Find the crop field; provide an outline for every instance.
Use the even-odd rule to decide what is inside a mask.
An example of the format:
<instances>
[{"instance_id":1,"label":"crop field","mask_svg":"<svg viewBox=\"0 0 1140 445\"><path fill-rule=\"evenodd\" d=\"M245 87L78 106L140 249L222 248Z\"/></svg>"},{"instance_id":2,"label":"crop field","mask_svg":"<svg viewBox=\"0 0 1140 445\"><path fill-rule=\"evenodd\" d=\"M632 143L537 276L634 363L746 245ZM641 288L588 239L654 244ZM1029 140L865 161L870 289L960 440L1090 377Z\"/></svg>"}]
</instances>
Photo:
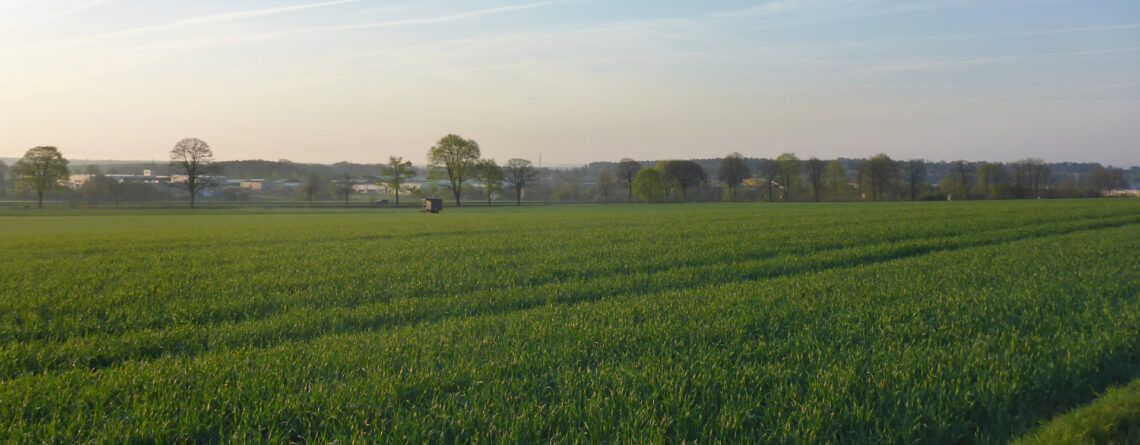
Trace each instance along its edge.
<instances>
[{"instance_id":1,"label":"crop field","mask_svg":"<svg viewBox=\"0 0 1140 445\"><path fill-rule=\"evenodd\" d=\"M13 211L0 215L0 443L168 442L531 442L1006 443L1140 376L1140 200L1067 201L858 204L591 206L455 209L436 215L387 210L302 212L290 211L119 212Z\"/></svg>"}]
</instances>

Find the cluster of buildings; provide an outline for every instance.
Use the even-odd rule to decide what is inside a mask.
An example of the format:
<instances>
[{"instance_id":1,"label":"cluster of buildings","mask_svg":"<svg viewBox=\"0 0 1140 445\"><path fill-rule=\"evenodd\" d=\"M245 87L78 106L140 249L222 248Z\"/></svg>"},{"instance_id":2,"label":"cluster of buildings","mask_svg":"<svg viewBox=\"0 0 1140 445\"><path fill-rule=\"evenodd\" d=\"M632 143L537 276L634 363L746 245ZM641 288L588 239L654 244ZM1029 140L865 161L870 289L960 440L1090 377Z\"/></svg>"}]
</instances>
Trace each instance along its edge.
<instances>
[{"instance_id":1,"label":"cluster of buildings","mask_svg":"<svg viewBox=\"0 0 1140 445\"><path fill-rule=\"evenodd\" d=\"M221 175L209 177L208 187L203 190L203 195L208 197L216 195L223 190L230 189L250 193L264 193L289 194L300 193L306 183L300 179L232 179ZM73 174L66 180L61 180L60 185L78 191L99 176L104 177L121 184L149 184L157 186L185 184L188 180L187 175L155 175L152 170L143 170L141 174L105 174L101 175L85 174ZM367 179L351 179L351 191L360 194L391 194L392 190L386 185ZM439 182L424 180L410 180L401 185L401 192L412 192L422 190L426 187L440 186ZM342 184L342 180L333 179L326 184L339 190Z\"/></svg>"}]
</instances>

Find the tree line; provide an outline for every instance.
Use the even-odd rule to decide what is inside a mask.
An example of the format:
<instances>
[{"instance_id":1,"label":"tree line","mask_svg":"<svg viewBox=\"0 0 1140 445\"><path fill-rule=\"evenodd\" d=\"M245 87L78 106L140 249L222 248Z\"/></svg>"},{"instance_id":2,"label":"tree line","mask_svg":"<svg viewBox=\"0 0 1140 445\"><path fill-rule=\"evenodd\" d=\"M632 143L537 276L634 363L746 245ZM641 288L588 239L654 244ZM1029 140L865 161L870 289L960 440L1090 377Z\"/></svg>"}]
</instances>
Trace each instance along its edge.
<instances>
[{"instance_id":1,"label":"tree line","mask_svg":"<svg viewBox=\"0 0 1140 445\"><path fill-rule=\"evenodd\" d=\"M883 153L866 159L800 159L795 153L785 153L773 158L748 158L737 152L718 159L643 162L627 158L615 163L594 163L582 168L554 169L536 167L530 160L514 158L499 166L495 159L483 158L478 142L451 133L438 140L427 152L427 168L422 172L410 161L394 155L381 165L341 163L326 165L263 161L217 162L208 143L195 137L178 141L170 151L166 170L191 208L205 189L220 186L215 180L226 170L288 176L299 182L297 193L308 202L335 194L348 204L357 183L381 184L399 205L401 195L432 196L447 195L459 207L465 199L484 199L491 206L497 198L509 196L517 206L526 201L559 202L643 202L754 201L777 202L802 201L845 201L1019 199L1099 196L1109 190L1129 187L1129 173L1122 169L1093 163L1084 171L1031 158L1009 163L956 161L932 162L921 159L896 160ZM30 149L11 168L0 162L0 198L7 194L9 182L17 193L30 194L41 207L46 194L60 190L60 183L70 177L69 162L56 147L42 146ZM145 201L170 198L150 185L121 182L103 174L97 166L89 165L84 172L93 178L73 194L93 197L100 194L117 202L125 200ZM408 184L422 173L429 181L416 188Z\"/></svg>"}]
</instances>

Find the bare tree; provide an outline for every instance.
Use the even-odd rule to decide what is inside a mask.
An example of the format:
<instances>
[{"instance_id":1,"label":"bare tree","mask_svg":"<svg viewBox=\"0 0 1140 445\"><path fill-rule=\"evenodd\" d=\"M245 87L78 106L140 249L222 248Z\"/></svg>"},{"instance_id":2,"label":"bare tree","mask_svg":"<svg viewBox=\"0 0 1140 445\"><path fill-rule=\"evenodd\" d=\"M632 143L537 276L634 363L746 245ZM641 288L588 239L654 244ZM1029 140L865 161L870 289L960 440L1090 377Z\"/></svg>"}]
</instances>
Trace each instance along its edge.
<instances>
[{"instance_id":1,"label":"bare tree","mask_svg":"<svg viewBox=\"0 0 1140 445\"><path fill-rule=\"evenodd\" d=\"M917 199L919 186L925 182L926 174L926 164L924 160L920 159L913 159L905 162L904 169L909 192L910 200L915 202Z\"/></svg>"},{"instance_id":2,"label":"bare tree","mask_svg":"<svg viewBox=\"0 0 1140 445\"><path fill-rule=\"evenodd\" d=\"M765 182L767 193L768 202L773 202L773 188L774 184L781 172L780 165L776 160L768 159L761 159L760 161L758 174Z\"/></svg>"},{"instance_id":3,"label":"bare tree","mask_svg":"<svg viewBox=\"0 0 1140 445\"><path fill-rule=\"evenodd\" d=\"M477 175L483 184L486 195L488 206L492 206L492 198L494 193L501 189L501 186L504 179L504 172L493 159L480 160L477 166Z\"/></svg>"},{"instance_id":4,"label":"bare tree","mask_svg":"<svg viewBox=\"0 0 1140 445\"><path fill-rule=\"evenodd\" d=\"M516 195L516 205L521 207L521 198L524 188L530 185L537 179L538 173L531 161L523 159L515 158L509 160L505 168L505 178L507 183L513 188Z\"/></svg>"},{"instance_id":5,"label":"bare tree","mask_svg":"<svg viewBox=\"0 0 1140 445\"><path fill-rule=\"evenodd\" d=\"M303 184L302 192L306 195L309 207L310 205L311 207L314 196L320 195L324 180L316 173L310 173Z\"/></svg>"},{"instance_id":6,"label":"bare tree","mask_svg":"<svg viewBox=\"0 0 1140 445\"><path fill-rule=\"evenodd\" d=\"M399 195L401 188L407 179L414 177L416 173L411 161L404 161L402 157L390 156L388 163L381 167L381 180L384 185L395 194L395 205L399 208Z\"/></svg>"},{"instance_id":7,"label":"bare tree","mask_svg":"<svg viewBox=\"0 0 1140 445\"><path fill-rule=\"evenodd\" d=\"M809 184L812 190L814 202L819 202L821 197L824 184L825 173L827 168L826 162L815 157L811 157L806 162L806 171Z\"/></svg>"},{"instance_id":8,"label":"bare tree","mask_svg":"<svg viewBox=\"0 0 1140 445\"><path fill-rule=\"evenodd\" d=\"M444 171L448 179L457 206L461 206L461 194L463 184L471 178L481 155L478 143L470 139L465 139L457 135L450 134L440 139L430 150L428 154L428 159L431 166Z\"/></svg>"},{"instance_id":9,"label":"bare tree","mask_svg":"<svg viewBox=\"0 0 1140 445\"><path fill-rule=\"evenodd\" d=\"M632 197L634 192L633 187L633 183L637 175L638 171L642 168L641 164L634 160L629 158L623 158L618 164L618 171L620 180L628 187L627 203L632 203Z\"/></svg>"},{"instance_id":10,"label":"bare tree","mask_svg":"<svg viewBox=\"0 0 1140 445\"><path fill-rule=\"evenodd\" d=\"M732 153L721 160L718 170L718 178L724 183L728 190L728 201L735 201L736 189L752 174L741 153Z\"/></svg>"},{"instance_id":11,"label":"bare tree","mask_svg":"<svg viewBox=\"0 0 1140 445\"><path fill-rule=\"evenodd\" d=\"M16 162L12 168L12 173L16 179L18 187L33 190L37 195L37 207L43 208L43 195L49 190L58 186L58 181L68 179L70 175L68 167L68 162L62 155L56 147L48 146L40 146L28 149L23 158Z\"/></svg>"},{"instance_id":12,"label":"bare tree","mask_svg":"<svg viewBox=\"0 0 1140 445\"><path fill-rule=\"evenodd\" d=\"M171 167L176 171L186 176L186 181L185 185L189 194L190 207L194 209L196 196L204 189L211 185L211 175L220 171L219 165L213 162L213 153L207 142L194 138L187 138L178 142L170 152Z\"/></svg>"}]
</instances>

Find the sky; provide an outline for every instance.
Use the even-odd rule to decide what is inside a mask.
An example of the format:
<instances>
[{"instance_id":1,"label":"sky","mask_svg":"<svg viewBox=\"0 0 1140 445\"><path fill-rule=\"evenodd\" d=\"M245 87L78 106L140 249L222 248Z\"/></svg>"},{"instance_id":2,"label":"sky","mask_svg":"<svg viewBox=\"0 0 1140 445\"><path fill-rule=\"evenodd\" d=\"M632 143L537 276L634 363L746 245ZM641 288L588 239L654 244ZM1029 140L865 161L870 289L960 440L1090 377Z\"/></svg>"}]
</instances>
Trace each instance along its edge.
<instances>
[{"instance_id":1,"label":"sky","mask_svg":"<svg viewBox=\"0 0 1140 445\"><path fill-rule=\"evenodd\" d=\"M392 154L422 164L432 143L450 132L478 141L486 158L542 160L548 166L621 159L712 158L735 152L754 157L773 157L784 152L824 158L868 156L882 152L898 159L1091 161L1121 166L1140 165L1140 0L712 0L700 1L598 0L449 1L307 0L0 0L0 157L17 157L34 145L55 145L71 159L164 160L176 141L191 136L209 141L218 159L287 159L297 162L383 162Z\"/></svg>"}]
</instances>

